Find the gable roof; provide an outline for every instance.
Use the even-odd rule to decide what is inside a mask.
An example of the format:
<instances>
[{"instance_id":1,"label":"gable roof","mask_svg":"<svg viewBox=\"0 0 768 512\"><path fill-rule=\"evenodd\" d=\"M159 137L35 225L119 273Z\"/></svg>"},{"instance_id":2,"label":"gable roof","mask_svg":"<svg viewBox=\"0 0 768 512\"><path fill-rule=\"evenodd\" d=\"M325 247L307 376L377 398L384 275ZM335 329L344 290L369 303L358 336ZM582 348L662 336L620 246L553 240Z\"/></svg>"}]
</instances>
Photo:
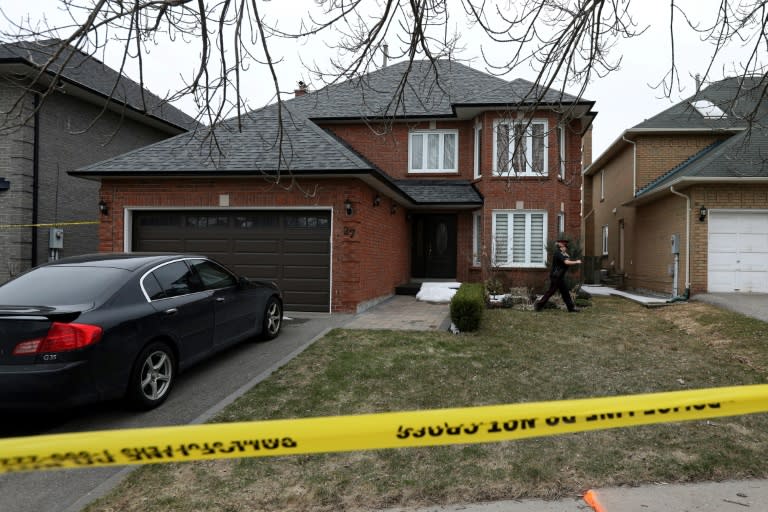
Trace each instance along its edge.
<instances>
[{"instance_id":1,"label":"gable roof","mask_svg":"<svg viewBox=\"0 0 768 512\"><path fill-rule=\"evenodd\" d=\"M115 108L120 108L124 105L137 114L148 117L177 130L190 130L198 124L193 118L160 98L127 77L119 73L92 56L86 54L71 46L66 46L62 49L62 40L53 40L20 42L0 44L0 70L4 67L10 70L21 70L30 79L60 50L60 54L56 57L41 78L44 86L48 86L51 80L57 79L65 90L72 88L94 95L101 102L109 100L118 104Z\"/></svg>"},{"instance_id":2,"label":"gable roof","mask_svg":"<svg viewBox=\"0 0 768 512\"><path fill-rule=\"evenodd\" d=\"M584 170L583 175L591 175L597 172L609 161L621 151L632 144L631 137L646 134L664 134L677 135L703 133L729 135L734 136L739 133L764 124L768 121L768 102L764 97L768 96L768 77L746 77L741 76L725 78L709 85L698 92L648 119L626 130L600 155ZM720 117L708 117L698 110L693 104L700 101L708 103L720 109L724 115Z\"/></svg>"},{"instance_id":3,"label":"gable roof","mask_svg":"<svg viewBox=\"0 0 768 512\"><path fill-rule=\"evenodd\" d=\"M704 148L668 172L638 191L631 203L645 203L659 194L668 192L670 187L684 188L691 185L705 183L731 183L768 182L768 128L760 125L754 125L747 131L743 131L724 141L718 141Z\"/></svg>"},{"instance_id":4,"label":"gable roof","mask_svg":"<svg viewBox=\"0 0 768 512\"><path fill-rule=\"evenodd\" d=\"M428 180L424 182L393 180L337 137L321 128L322 121L357 121L375 119L388 119L459 118L457 107L464 105L478 105L485 100L490 109L503 105L510 108L537 104L535 98L526 98L534 84L519 80L509 82L450 60L399 62L357 78L247 113L240 120L230 119L217 125L215 132L201 131L187 133L69 172L77 176L97 178L104 176L244 176L288 172L293 175L364 177L384 186L402 199L414 205L425 204L480 205L483 200L469 182L460 180L453 184ZM563 101L579 105L583 116L591 119L593 102L557 93L546 93L547 102ZM395 90L403 90L401 100L394 104L391 99Z\"/></svg>"}]
</instances>

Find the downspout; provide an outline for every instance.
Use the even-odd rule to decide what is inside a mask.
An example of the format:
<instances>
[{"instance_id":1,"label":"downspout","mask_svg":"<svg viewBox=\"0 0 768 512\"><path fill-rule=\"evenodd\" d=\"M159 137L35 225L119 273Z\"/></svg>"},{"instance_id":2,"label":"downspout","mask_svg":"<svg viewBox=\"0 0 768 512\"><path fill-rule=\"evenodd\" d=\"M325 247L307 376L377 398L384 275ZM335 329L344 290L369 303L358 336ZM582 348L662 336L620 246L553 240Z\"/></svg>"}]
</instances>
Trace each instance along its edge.
<instances>
[{"instance_id":1,"label":"downspout","mask_svg":"<svg viewBox=\"0 0 768 512\"><path fill-rule=\"evenodd\" d=\"M691 246L690 237L690 225L691 221L690 217L691 207L691 201L690 197L675 190L674 186L670 186L670 192L675 195L682 197L686 199L686 256L685 279L685 290L683 296L675 296L666 302L672 302L688 300L690 293L690 250Z\"/></svg>"},{"instance_id":2,"label":"downspout","mask_svg":"<svg viewBox=\"0 0 768 512\"><path fill-rule=\"evenodd\" d=\"M33 93L34 100L33 104L34 108L33 147L33 167L32 196L32 223L31 256L31 267L37 266L38 260L38 230L37 226L39 219L38 211L39 209L39 169L40 165L39 150L40 135L39 124L40 119L39 110L39 105L40 101L38 93Z\"/></svg>"},{"instance_id":3,"label":"downspout","mask_svg":"<svg viewBox=\"0 0 768 512\"><path fill-rule=\"evenodd\" d=\"M636 143L626 138L627 137L622 133L622 140L633 145L633 197L637 191L637 162L636 147Z\"/></svg>"}]
</instances>

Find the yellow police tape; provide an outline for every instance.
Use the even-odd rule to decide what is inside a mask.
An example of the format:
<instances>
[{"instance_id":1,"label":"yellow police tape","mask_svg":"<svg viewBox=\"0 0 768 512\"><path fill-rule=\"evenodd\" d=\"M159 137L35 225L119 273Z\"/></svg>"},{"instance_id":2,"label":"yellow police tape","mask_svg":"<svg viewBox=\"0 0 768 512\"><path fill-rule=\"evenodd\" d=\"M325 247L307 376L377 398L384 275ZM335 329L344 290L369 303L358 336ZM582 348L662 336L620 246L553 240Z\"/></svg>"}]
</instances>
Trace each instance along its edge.
<instances>
[{"instance_id":1,"label":"yellow police tape","mask_svg":"<svg viewBox=\"0 0 768 512\"><path fill-rule=\"evenodd\" d=\"M768 412L768 385L750 385L663 393L477 407L359 415L103 431L23 437L0 440L0 473L49 469L146 464L212 459L274 456L457 444L493 442L648 424L697 420L716 417Z\"/></svg>"},{"instance_id":2,"label":"yellow police tape","mask_svg":"<svg viewBox=\"0 0 768 512\"><path fill-rule=\"evenodd\" d=\"M100 224L100 221L71 221L67 222L46 223L30 224L0 224L0 229L22 228L37 227L58 227L80 225L93 225Z\"/></svg>"}]
</instances>

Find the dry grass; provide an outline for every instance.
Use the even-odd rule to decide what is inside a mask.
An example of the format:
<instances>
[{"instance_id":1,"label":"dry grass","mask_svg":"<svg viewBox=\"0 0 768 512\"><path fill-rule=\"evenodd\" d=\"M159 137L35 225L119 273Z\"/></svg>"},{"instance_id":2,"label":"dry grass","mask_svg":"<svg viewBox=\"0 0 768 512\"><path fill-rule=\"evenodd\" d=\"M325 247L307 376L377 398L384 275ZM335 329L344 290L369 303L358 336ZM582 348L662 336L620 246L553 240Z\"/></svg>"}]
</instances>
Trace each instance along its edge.
<instances>
[{"instance_id":1,"label":"dry grass","mask_svg":"<svg viewBox=\"0 0 768 512\"><path fill-rule=\"evenodd\" d=\"M215 421L238 421L506 403L638 393L767 382L766 324L699 303L680 304L651 310L619 298L595 298L594 305L576 316L557 311L490 310L479 333L456 336L446 333L335 330L229 408ZM472 502L525 497L555 498L579 493L592 486L724 479L768 476L768 414L611 430L504 443L179 464L141 468L111 494L87 509L93 511L194 511L261 510L306 511L368 510L392 507Z\"/></svg>"}]
</instances>

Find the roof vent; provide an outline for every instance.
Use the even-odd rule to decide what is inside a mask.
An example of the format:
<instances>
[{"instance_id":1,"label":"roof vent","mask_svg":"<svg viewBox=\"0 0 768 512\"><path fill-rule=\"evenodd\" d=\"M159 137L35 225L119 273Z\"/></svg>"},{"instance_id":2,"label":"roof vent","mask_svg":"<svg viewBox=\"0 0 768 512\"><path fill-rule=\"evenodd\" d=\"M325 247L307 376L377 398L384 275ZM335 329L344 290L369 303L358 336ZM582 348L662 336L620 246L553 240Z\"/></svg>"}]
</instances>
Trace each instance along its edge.
<instances>
[{"instance_id":1,"label":"roof vent","mask_svg":"<svg viewBox=\"0 0 768 512\"><path fill-rule=\"evenodd\" d=\"M721 109L712 102L708 100L699 100L691 102L691 104L696 110L700 114L707 119L720 119L725 117L726 115L722 109Z\"/></svg>"}]
</instances>

